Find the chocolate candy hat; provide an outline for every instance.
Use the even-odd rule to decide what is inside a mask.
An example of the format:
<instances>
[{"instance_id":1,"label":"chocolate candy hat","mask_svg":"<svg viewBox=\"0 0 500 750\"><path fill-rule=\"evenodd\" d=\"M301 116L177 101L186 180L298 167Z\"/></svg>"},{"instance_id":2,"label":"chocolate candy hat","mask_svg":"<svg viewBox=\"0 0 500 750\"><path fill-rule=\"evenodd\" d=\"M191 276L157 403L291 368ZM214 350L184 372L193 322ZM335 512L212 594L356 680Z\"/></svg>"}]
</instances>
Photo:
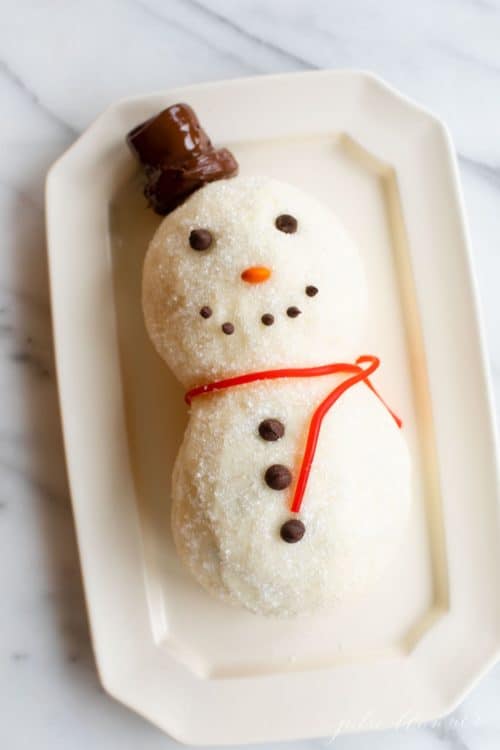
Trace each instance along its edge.
<instances>
[{"instance_id":1,"label":"chocolate candy hat","mask_svg":"<svg viewBox=\"0 0 500 750\"><path fill-rule=\"evenodd\" d=\"M149 204L157 213L164 215L170 212L183 202L187 197L206 183L235 176L238 171L238 164L230 151L224 148L215 149L199 122L197 116L189 105L180 103L168 108L132 129L127 136L127 143L144 168L146 176L144 192Z\"/></svg>"}]
</instances>

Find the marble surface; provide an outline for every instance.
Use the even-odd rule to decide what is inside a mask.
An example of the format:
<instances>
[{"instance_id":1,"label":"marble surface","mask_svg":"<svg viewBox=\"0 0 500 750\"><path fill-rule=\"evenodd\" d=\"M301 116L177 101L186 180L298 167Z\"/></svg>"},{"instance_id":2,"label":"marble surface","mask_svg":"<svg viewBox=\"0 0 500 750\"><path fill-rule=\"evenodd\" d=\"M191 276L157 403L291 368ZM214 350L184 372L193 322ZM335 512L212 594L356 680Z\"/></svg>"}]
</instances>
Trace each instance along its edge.
<instances>
[{"instance_id":1,"label":"marble surface","mask_svg":"<svg viewBox=\"0 0 500 750\"><path fill-rule=\"evenodd\" d=\"M24 748L163 749L177 744L104 694L98 683L89 637L64 465L54 369L44 232L43 183L47 168L108 103L122 96L201 81L263 73L333 67L354 67L372 70L439 115L449 124L458 150L496 395L500 396L500 304L497 288L500 277L500 44L500 0L421 0L412 4L393 0L238 0L62 0L1 2L0 29L0 220L2 242L0 300L0 469L1 641L0 699L1 703L0 744L7 750ZM491 750L500 746L500 665L483 678L455 714L435 724L380 733L336 738L333 743L339 750L418 749ZM331 738L287 744L296 749L329 747Z\"/></svg>"}]
</instances>

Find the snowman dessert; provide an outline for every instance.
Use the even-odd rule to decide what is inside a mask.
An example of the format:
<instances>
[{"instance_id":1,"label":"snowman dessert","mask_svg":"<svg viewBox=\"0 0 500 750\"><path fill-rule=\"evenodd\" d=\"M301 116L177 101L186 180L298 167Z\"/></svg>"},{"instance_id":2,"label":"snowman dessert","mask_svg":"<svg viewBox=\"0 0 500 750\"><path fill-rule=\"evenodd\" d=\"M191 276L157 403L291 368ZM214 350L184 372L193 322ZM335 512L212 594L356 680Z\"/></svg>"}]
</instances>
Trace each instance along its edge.
<instances>
[{"instance_id":1,"label":"snowman dessert","mask_svg":"<svg viewBox=\"0 0 500 750\"><path fill-rule=\"evenodd\" d=\"M399 421L376 391L371 379L379 359L360 350L364 323L368 315L366 279L356 246L331 211L296 187L267 178L242 176L221 180L237 170L229 152L217 153L199 127L192 111L184 107L175 117L184 121L184 135L190 131L188 154L178 149L172 158L171 109L140 127L155 130L156 163L149 163L147 194L154 207L168 213L150 243L144 264L143 304L146 327L156 349L186 389L191 417L174 467L172 523L177 552L201 585L218 597L260 614L288 616L315 611L369 590L396 552L407 520L410 497L410 463ZM167 174L168 191L156 189L163 172L176 169L181 176L175 181ZM137 143L130 143L145 163L144 144ZM207 178L206 161L217 161ZM181 177L187 172L192 181L187 186ZM191 144L198 144L205 138L195 155Z\"/></svg>"}]
</instances>

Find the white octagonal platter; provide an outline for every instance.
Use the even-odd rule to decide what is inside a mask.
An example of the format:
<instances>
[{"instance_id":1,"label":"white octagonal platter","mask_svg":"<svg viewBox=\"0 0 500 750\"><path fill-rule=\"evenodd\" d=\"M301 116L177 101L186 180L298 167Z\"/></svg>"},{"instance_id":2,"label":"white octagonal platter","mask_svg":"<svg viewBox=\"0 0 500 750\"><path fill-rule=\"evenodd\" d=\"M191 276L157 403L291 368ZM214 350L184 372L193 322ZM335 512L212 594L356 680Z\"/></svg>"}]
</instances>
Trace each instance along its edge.
<instances>
[{"instance_id":1,"label":"white octagonal platter","mask_svg":"<svg viewBox=\"0 0 500 750\"><path fill-rule=\"evenodd\" d=\"M71 490L95 652L102 684L111 694L183 742L194 744L221 744L292 739L427 720L449 711L497 655L500 643L500 574L496 452L488 382L460 191L450 138L441 122L367 73L326 71L214 83L129 99L111 106L50 170L47 185L47 214L53 313L60 395ZM375 382L403 418L414 465L412 518L395 563L374 591L361 601L346 603L330 614L287 621L260 617L212 600L182 568L175 555L169 526L170 472L186 420L182 392L147 340L140 311L140 276L145 247L160 219L145 208L136 166L123 141L129 128L178 100L191 103L214 141L232 148L244 174L262 173L293 182L332 206L358 242L368 270L372 315L365 348L381 356L383 365Z\"/></svg>"}]
</instances>

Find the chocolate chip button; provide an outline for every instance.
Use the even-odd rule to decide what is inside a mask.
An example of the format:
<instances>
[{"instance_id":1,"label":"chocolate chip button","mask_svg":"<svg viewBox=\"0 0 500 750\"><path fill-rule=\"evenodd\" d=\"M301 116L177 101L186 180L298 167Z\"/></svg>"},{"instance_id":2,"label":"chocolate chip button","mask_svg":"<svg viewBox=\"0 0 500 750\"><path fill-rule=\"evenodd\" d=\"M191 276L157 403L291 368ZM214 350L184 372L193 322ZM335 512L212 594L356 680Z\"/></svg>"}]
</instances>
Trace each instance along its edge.
<instances>
[{"instance_id":1,"label":"chocolate chip button","mask_svg":"<svg viewBox=\"0 0 500 750\"><path fill-rule=\"evenodd\" d=\"M313 285L307 285L305 289L306 295L310 297L314 297L318 292L318 288Z\"/></svg>"},{"instance_id":2,"label":"chocolate chip button","mask_svg":"<svg viewBox=\"0 0 500 750\"><path fill-rule=\"evenodd\" d=\"M259 434L265 441L270 441L274 442L283 437L285 430L284 425L279 420L270 418L264 420L260 423L258 428Z\"/></svg>"},{"instance_id":3,"label":"chocolate chip button","mask_svg":"<svg viewBox=\"0 0 500 750\"><path fill-rule=\"evenodd\" d=\"M227 335L229 335L233 334L235 329L233 324L229 322L225 322L222 326L222 331Z\"/></svg>"},{"instance_id":4,"label":"chocolate chip button","mask_svg":"<svg viewBox=\"0 0 500 750\"><path fill-rule=\"evenodd\" d=\"M287 310L286 312L289 318L295 318L301 314L301 310L295 306L290 306Z\"/></svg>"},{"instance_id":5,"label":"chocolate chip button","mask_svg":"<svg viewBox=\"0 0 500 750\"><path fill-rule=\"evenodd\" d=\"M271 314L267 313L263 315L262 314L261 321L262 323L267 326L271 326L274 322L274 316Z\"/></svg>"},{"instance_id":6,"label":"chocolate chip button","mask_svg":"<svg viewBox=\"0 0 500 750\"><path fill-rule=\"evenodd\" d=\"M266 471L265 476L265 480L269 487L276 490L282 490L288 487L292 481L292 476L290 470L284 465L275 464L270 466Z\"/></svg>"},{"instance_id":7,"label":"chocolate chip button","mask_svg":"<svg viewBox=\"0 0 500 750\"><path fill-rule=\"evenodd\" d=\"M211 317L212 313L212 309L208 306L204 306L200 309L199 314L200 314L202 318L207 319Z\"/></svg>"},{"instance_id":8,"label":"chocolate chip button","mask_svg":"<svg viewBox=\"0 0 500 750\"><path fill-rule=\"evenodd\" d=\"M298 223L296 219L292 216L287 214L282 214L277 217L275 223L277 229L285 233L295 233L297 230Z\"/></svg>"},{"instance_id":9,"label":"chocolate chip button","mask_svg":"<svg viewBox=\"0 0 500 750\"><path fill-rule=\"evenodd\" d=\"M196 229L192 230L189 236L189 243L192 248L197 251L201 251L205 250L209 248L212 242L212 235L208 230L204 229Z\"/></svg>"},{"instance_id":10,"label":"chocolate chip button","mask_svg":"<svg viewBox=\"0 0 500 750\"><path fill-rule=\"evenodd\" d=\"M280 535L283 540L288 543L295 543L301 540L305 533L305 526L303 522L297 519L290 519L281 526Z\"/></svg>"}]
</instances>

